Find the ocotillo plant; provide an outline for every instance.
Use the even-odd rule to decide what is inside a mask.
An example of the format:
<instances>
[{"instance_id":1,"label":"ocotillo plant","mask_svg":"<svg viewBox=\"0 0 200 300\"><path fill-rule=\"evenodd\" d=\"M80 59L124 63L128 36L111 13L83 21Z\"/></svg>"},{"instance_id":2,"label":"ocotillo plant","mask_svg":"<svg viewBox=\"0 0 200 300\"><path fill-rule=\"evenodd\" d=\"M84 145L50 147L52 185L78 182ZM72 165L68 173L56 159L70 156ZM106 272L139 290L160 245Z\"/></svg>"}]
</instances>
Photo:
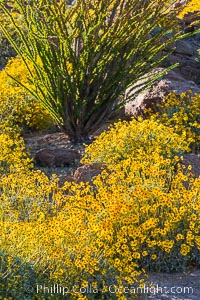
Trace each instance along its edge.
<instances>
[{"instance_id":1,"label":"ocotillo plant","mask_svg":"<svg viewBox=\"0 0 200 300\"><path fill-rule=\"evenodd\" d=\"M23 61L29 71L31 86L26 87L33 96L42 103L63 130L68 134L70 138L79 141L87 136L94 130L114 111L118 110L124 103L124 91L128 88L133 87L135 91L144 88L155 80L158 76L153 71L165 58L169 53L164 50L171 44L183 36L177 22L177 10L175 5L176 1L152 0L131 0L127 1L123 0L75 0L70 6L66 0L31 0L27 1L21 0L9 1L9 9L4 0L0 1L0 9L14 26L15 35L20 41L20 48L2 22L0 27L4 34ZM21 23L15 21L18 14ZM126 101L131 100L127 96ZM134 93L130 93L132 98Z\"/></svg>"}]
</instances>

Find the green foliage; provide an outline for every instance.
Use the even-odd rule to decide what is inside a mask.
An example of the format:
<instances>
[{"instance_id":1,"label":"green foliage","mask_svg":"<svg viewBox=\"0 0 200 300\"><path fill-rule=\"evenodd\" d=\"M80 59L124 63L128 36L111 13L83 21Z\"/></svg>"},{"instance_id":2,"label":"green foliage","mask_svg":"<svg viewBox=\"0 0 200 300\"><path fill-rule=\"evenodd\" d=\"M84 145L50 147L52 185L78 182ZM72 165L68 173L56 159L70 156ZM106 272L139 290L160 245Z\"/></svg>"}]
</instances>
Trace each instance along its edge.
<instances>
[{"instance_id":1,"label":"green foliage","mask_svg":"<svg viewBox=\"0 0 200 300\"><path fill-rule=\"evenodd\" d=\"M97 128L104 119L123 105L123 92L129 87L137 84L137 90L143 89L158 77L151 71L161 63L165 57L160 56L161 51L176 40L181 38L181 32L177 24L176 16L178 12L173 5L174 1L157 1L141 1L131 0L127 2L120 0L85 1L81 0L76 1L70 7L65 0L57 1L28 1L25 6L23 0L16 0L11 2L12 9L8 10L5 6L4 1L0 2L0 7L13 25L14 32L20 41L20 48L16 43L11 34L1 23L1 29L16 51L22 58L29 72L29 77L32 87L25 86L34 97L41 102L65 132L72 138L79 140ZM20 16L20 26L15 20L14 15ZM33 68L29 66L28 62L32 62ZM139 77L141 82L137 82Z\"/></svg>"},{"instance_id":2,"label":"green foliage","mask_svg":"<svg viewBox=\"0 0 200 300\"><path fill-rule=\"evenodd\" d=\"M18 300L27 299L25 300L31 299L32 293L32 289L31 291L32 286L36 286L37 282L37 277L35 272L32 267L25 263L19 258L14 258L3 252L0 252L0 288L1 292L0 299L14 299Z\"/></svg>"}]
</instances>

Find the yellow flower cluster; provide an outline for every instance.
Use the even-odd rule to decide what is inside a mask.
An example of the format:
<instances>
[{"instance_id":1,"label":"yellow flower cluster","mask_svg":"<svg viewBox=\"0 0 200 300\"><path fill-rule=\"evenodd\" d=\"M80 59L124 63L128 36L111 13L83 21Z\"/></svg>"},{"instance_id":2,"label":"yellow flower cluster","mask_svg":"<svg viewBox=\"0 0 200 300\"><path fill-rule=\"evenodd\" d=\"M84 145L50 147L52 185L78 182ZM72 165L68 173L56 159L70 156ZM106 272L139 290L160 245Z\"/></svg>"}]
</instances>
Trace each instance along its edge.
<instances>
[{"instance_id":1,"label":"yellow flower cluster","mask_svg":"<svg viewBox=\"0 0 200 300\"><path fill-rule=\"evenodd\" d=\"M176 133L181 134L185 134L187 140L191 140L190 148L195 152L200 150L200 94L193 94L189 92L187 93L183 93L180 95L172 94L168 95L164 101L163 101L159 107L159 112L156 117L158 121L170 128L173 128Z\"/></svg>"},{"instance_id":2,"label":"yellow flower cluster","mask_svg":"<svg viewBox=\"0 0 200 300\"><path fill-rule=\"evenodd\" d=\"M100 299L107 295L108 299L126 299L124 293L110 293L109 287L114 284L123 287L129 287L138 284L142 284L141 276L145 269L151 268L163 270L167 264L170 270L179 262L179 268L190 262L190 255L198 261L200 248L200 178L194 180L188 169L188 174L178 166L178 154L188 149L184 137L174 133L172 128L168 128L152 120L138 121L134 120L130 122L119 122L107 132L98 137L94 143L88 147L83 161L91 163L96 161L106 163L108 168L95 178L92 185L84 184L66 183L61 189L57 184L57 179L54 175L50 180L41 172L31 170L22 156L17 143L12 142L11 138L4 134L1 138L2 147L0 183L1 194L0 199L0 248L1 266L0 270L3 280L0 287L3 292L3 298L18 299L27 294L24 290L24 285L31 285L35 295L41 299L45 298L43 288L36 295L36 284L50 286L58 283L68 288L67 295L71 299L95 299L97 292ZM53 294L47 299L60 299L61 295ZM6 162L13 162L12 167L3 169ZM18 160L28 167L23 169L19 164ZM90 293L87 292L90 285Z\"/></svg>"},{"instance_id":3,"label":"yellow flower cluster","mask_svg":"<svg viewBox=\"0 0 200 300\"><path fill-rule=\"evenodd\" d=\"M1 148L0 157L0 174L5 174L7 175L11 173L19 173L23 172L28 171L31 166L32 168L32 164L31 160L24 151L25 147L23 139L21 138L19 134L15 133L9 133L9 132L5 130L5 132L1 133L0 136L0 150Z\"/></svg>"},{"instance_id":4,"label":"yellow flower cluster","mask_svg":"<svg viewBox=\"0 0 200 300\"><path fill-rule=\"evenodd\" d=\"M0 113L2 120L5 124L5 126L11 126L16 125L27 126L31 128L39 130L41 129L48 128L52 124L52 120L47 111L42 108L40 104L32 96L28 95L27 91L20 85L10 77L9 78L8 74L26 86L30 86L28 79L28 72L24 65L22 61L19 57L11 58L6 66L0 73L0 83L1 87L0 94Z\"/></svg>"},{"instance_id":5,"label":"yellow flower cluster","mask_svg":"<svg viewBox=\"0 0 200 300\"><path fill-rule=\"evenodd\" d=\"M160 122L156 121L152 118L145 120L141 119L137 120L134 119L130 122L117 122L114 127L111 127L109 133L105 132L102 134L86 149L84 158L82 159L82 163L103 162L109 165L117 162L124 161L130 158L142 163L146 166L152 164L152 159L154 159L155 155L170 158L174 163L177 159L177 155L181 152L184 152L189 150L188 146L192 139L188 138L186 142L185 134L181 135L175 133L173 128L168 128Z\"/></svg>"}]
</instances>

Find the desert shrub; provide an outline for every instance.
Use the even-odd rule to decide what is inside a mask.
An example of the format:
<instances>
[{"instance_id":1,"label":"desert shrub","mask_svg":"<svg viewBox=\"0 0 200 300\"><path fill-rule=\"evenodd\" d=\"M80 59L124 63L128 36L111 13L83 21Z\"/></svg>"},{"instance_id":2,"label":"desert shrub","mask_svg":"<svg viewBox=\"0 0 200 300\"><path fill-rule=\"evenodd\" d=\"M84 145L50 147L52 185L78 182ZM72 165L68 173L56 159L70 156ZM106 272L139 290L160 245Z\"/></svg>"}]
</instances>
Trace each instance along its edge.
<instances>
[{"instance_id":1,"label":"desert shrub","mask_svg":"<svg viewBox=\"0 0 200 300\"><path fill-rule=\"evenodd\" d=\"M18 173L1 174L0 181L1 192L0 197L1 206L0 215L0 237L3 271L9 270L7 278L3 278L2 287L4 300L8 294L15 299L16 292L15 288L20 286L21 293L23 284L31 286L31 299L52 299L62 299L63 295L59 294L45 294L43 288L59 283L61 287L67 287L65 296L71 299L124 299L130 299L134 294L122 292L124 287L136 287L143 283L145 270L177 271L191 263L199 264L200 236L200 197L199 189L200 179L194 179L190 174L190 167L183 172L178 163L178 154L188 149L184 136L179 136L170 129L152 120L138 121L140 126L136 126L134 119L131 123L121 122L98 138L88 149L85 159L88 162L101 161L107 163L107 169L94 179L92 185L82 183L78 184L66 182L62 188L58 187L57 180L54 176L49 179L41 172L30 170ZM121 286L120 293L110 293L109 286ZM37 293L36 281L40 287ZM89 285L92 292L86 292ZM4 149L10 149L6 145L4 141ZM18 272L15 267L18 260ZM176 162L176 173L173 167Z\"/></svg>"},{"instance_id":2,"label":"desert shrub","mask_svg":"<svg viewBox=\"0 0 200 300\"><path fill-rule=\"evenodd\" d=\"M104 162L109 165L114 164L129 158L133 158L143 161L148 158L149 164L151 164L154 153L170 159L174 162L177 160L177 155L181 156L184 152L190 150L187 146L190 139L186 142L183 135L181 136L175 133L173 128L169 128L158 122L152 119L150 120L143 120L142 118L138 120L133 119L131 122L122 121L124 122L118 122L107 132L102 133L93 143L86 148L85 155L82 160L82 163Z\"/></svg>"},{"instance_id":3,"label":"desert shrub","mask_svg":"<svg viewBox=\"0 0 200 300\"><path fill-rule=\"evenodd\" d=\"M42 285L44 279L46 286L57 283L69 287L69 292L68 297L73 296L73 299L94 299L96 292L81 298L81 292L78 292L80 288L91 284L94 290L98 288L99 294L103 287L106 294L106 286L112 283L119 284L122 282L122 278L134 282L141 272L137 271L137 265L133 262L129 262L125 264L125 258L120 263L121 267L118 271L119 264L114 265L113 254L115 249L109 250L109 244L103 243L99 237L99 232L100 226L103 220L98 224L96 214L95 207L101 208L101 204L96 201L87 205L89 200L85 193L88 189L85 187L84 191L74 197L69 199L65 197L60 193L55 193L52 199L55 204L54 208L58 210L56 216L45 212L40 209L36 210L36 206L29 207L30 197L38 198L36 186L29 195L28 190L24 185L23 192L26 196L26 206L32 214L32 216L25 214L26 220L20 218L16 210L21 210L21 206L7 209L7 215L2 216L1 247L9 253L9 257L14 261L18 256L24 263L28 263L36 274L44 274L43 279L37 278L37 283ZM6 194L4 189L2 201L5 201L5 195L8 195L8 201L16 201L14 194L8 193L9 182ZM42 291L36 295L36 284L33 287L33 293L41 299L43 295ZM20 201L20 189L21 185L18 185L18 201ZM32 286L29 273L27 285ZM61 299L62 295L54 295L54 299ZM13 288L22 280L18 277ZM4 281L3 291L9 289ZM132 276L125 278L129 269ZM112 233L110 230L106 233L112 238ZM58 209L62 200L62 211ZM20 274L22 278L27 274L22 273ZM12 272L9 277L12 283ZM34 220L33 215L38 217ZM41 185L40 190L44 191ZM10 287L11 292L13 287ZM83 202L80 202L81 198Z\"/></svg>"},{"instance_id":4,"label":"desert shrub","mask_svg":"<svg viewBox=\"0 0 200 300\"><path fill-rule=\"evenodd\" d=\"M157 120L169 128L173 128L176 133L181 134L185 133L186 139L191 140L190 147L191 151L196 152L200 151L200 94L193 94L189 92L187 93L183 93L179 95L173 94L168 95L161 103L158 108L158 112L156 116Z\"/></svg>"},{"instance_id":5,"label":"desert shrub","mask_svg":"<svg viewBox=\"0 0 200 300\"><path fill-rule=\"evenodd\" d=\"M103 180L97 179L93 181L99 191L97 196L103 204L107 212L107 222L111 219L114 224L116 237L110 247L115 249L120 254L122 259L125 251L128 258L132 256L139 266L152 271L162 271L169 272L182 270L191 263L195 262L199 266L199 195L199 179L195 181L191 180L189 192L183 183L189 179L181 170L169 179L167 172L170 167L167 161L163 162L161 158L157 157L154 161L155 166L150 168L144 163L136 161L125 160L112 168L112 174L105 176ZM164 169L162 163L164 163L166 170Z\"/></svg>"},{"instance_id":6,"label":"desert shrub","mask_svg":"<svg viewBox=\"0 0 200 300\"><path fill-rule=\"evenodd\" d=\"M57 216L46 215L38 210L37 220L31 222L24 221L4 220L1 227L1 236L2 246L13 260L19 256L24 262L28 262L37 274L45 273L43 279L37 278L37 283L42 285L45 278L46 286L52 285L58 282L62 285L66 285L72 293L73 286L76 286L76 292L81 287L91 284L98 289L100 299L103 287L106 296L106 286L114 285L133 285L142 271L138 269L139 265L152 270L179 270L189 263L192 255L193 261L199 257L199 198L198 194L199 186L199 181L194 184L189 193L179 182L183 179L181 172L173 181L173 191L167 193L149 181L145 184L137 177L132 177L126 180L123 171L127 174L127 170L121 167L110 175L103 173L104 179L97 178L94 182L100 193L94 194L88 186L74 186L70 187L76 194L67 198L59 192L55 192L53 199L57 207ZM130 174L138 172L138 164L129 164ZM108 299L123 299L118 295L111 295L107 292ZM86 299L95 299L95 293L86 294ZM32 294L36 294L36 286L34 285ZM36 190L31 190L33 194L37 197ZM79 294L74 294L74 299L78 298ZM22 192L27 193L25 185ZM42 298L42 290L38 295ZM131 179L132 189L130 185ZM68 184L65 188L69 188Z\"/></svg>"},{"instance_id":7,"label":"desert shrub","mask_svg":"<svg viewBox=\"0 0 200 300\"><path fill-rule=\"evenodd\" d=\"M169 55L166 47L183 37L183 33L178 24L177 16L178 10L173 5L174 1L155 0L141 1L129 0L129 2L108 0L98 1L89 1L76 0L70 7L67 1L30 1L25 4L23 0L16 0L10 3L12 10L7 9L4 2L0 3L3 14L11 21L15 33L21 43L21 48L17 45L10 32L4 24L0 24L1 30L24 62L28 72L32 87L25 86L34 97L42 104L71 139L82 140L98 127L112 112L117 111L123 106L123 102L135 96L136 92L148 86L163 74L156 74L152 71ZM21 17L22 25L18 26L13 16L13 11ZM133 91L126 99L122 96L127 88ZM32 63L33 70L28 67L27 60ZM38 65L38 57L41 63Z\"/></svg>"},{"instance_id":8,"label":"desert shrub","mask_svg":"<svg viewBox=\"0 0 200 300\"><path fill-rule=\"evenodd\" d=\"M8 64L6 66L0 73L0 82L1 86L0 97L0 111L1 123L4 123L6 127L13 127L17 125L25 129L40 130L49 128L53 126L53 121L49 114L46 110L42 108L41 104L28 94L27 90L26 90L9 76L7 73L21 81L22 83L30 86L28 82L28 73L22 62L22 60L18 57L9 60Z\"/></svg>"},{"instance_id":9,"label":"desert shrub","mask_svg":"<svg viewBox=\"0 0 200 300\"><path fill-rule=\"evenodd\" d=\"M191 186L188 191L186 182L193 181L192 175L189 171L191 167L186 171L179 168L180 155L188 150L187 144L192 138L187 136L185 132L181 132L182 135L176 134L173 128L166 127L152 119L139 121L133 120L130 122L119 122L107 132L105 132L100 136L86 150L86 155L81 161L85 163L102 162L108 164L108 169L112 171L111 175L105 177L104 185L108 187L97 187L107 198L110 191L112 195L109 199L114 198L116 202L122 204L126 201L127 208L126 220L128 221L132 215L137 216L140 221L137 224L137 228L143 228L140 232L145 232L145 223L147 226L146 237L142 237L137 248L140 254L144 251L144 257L141 256L140 262L143 267L148 267L152 270L172 271L176 271L187 265L193 256L199 264L195 243L181 245L185 240L190 229L192 223L190 217L192 214L195 221L199 213L199 208L195 210L192 203L195 199L195 205L199 205L195 198L196 188ZM131 207L139 207L135 211L131 213ZM190 201L188 196L191 192L192 197ZM196 230L198 240L199 229ZM194 246L190 254L191 245ZM140 122L140 127L135 124ZM181 231L183 234L179 239ZM198 220L195 226L198 226ZM97 178L94 183L98 182Z\"/></svg>"}]
</instances>

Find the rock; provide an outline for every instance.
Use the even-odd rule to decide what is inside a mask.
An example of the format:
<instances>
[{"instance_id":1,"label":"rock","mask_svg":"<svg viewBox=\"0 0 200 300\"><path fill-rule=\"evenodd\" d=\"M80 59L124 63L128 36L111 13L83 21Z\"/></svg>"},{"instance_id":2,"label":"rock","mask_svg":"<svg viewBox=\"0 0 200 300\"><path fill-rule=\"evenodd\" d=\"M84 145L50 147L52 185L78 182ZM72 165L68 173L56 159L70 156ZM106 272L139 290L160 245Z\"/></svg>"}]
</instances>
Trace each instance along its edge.
<instances>
[{"instance_id":1,"label":"rock","mask_svg":"<svg viewBox=\"0 0 200 300\"><path fill-rule=\"evenodd\" d=\"M179 41L168 47L168 51L172 48L174 49L173 51L168 57L163 64L163 67L168 67L177 63L179 63L179 65L173 70L177 73L181 74L185 79L195 81L196 83L200 83L200 69L199 64L197 60L199 59L199 55L198 53L200 46L200 34L196 34L196 35L184 39Z\"/></svg>"},{"instance_id":2,"label":"rock","mask_svg":"<svg viewBox=\"0 0 200 300\"><path fill-rule=\"evenodd\" d=\"M56 167L69 166L74 164L76 160L80 160L81 155L77 151L73 150L63 149L65 148L52 149L44 148L36 152L34 159L37 165L41 166L42 167Z\"/></svg>"},{"instance_id":3,"label":"rock","mask_svg":"<svg viewBox=\"0 0 200 300\"><path fill-rule=\"evenodd\" d=\"M102 170L106 168L106 165L101 163L94 163L92 164L87 164L80 167L74 172L74 176L73 177L76 183L84 182L91 182L94 176L95 176L99 175L102 171Z\"/></svg>"},{"instance_id":4,"label":"rock","mask_svg":"<svg viewBox=\"0 0 200 300\"><path fill-rule=\"evenodd\" d=\"M176 42L175 45L176 48L174 52L177 54L179 54L187 56L193 56L195 53L195 51L192 45L192 43L190 43L185 40L180 40Z\"/></svg>"},{"instance_id":5,"label":"rock","mask_svg":"<svg viewBox=\"0 0 200 300\"><path fill-rule=\"evenodd\" d=\"M92 138L95 138L105 131L108 130L109 126L114 123L112 122L104 122L106 123L101 126L96 130L92 133Z\"/></svg>"},{"instance_id":6,"label":"rock","mask_svg":"<svg viewBox=\"0 0 200 300\"><path fill-rule=\"evenodd\" d=\"M63 187L66 181L67 182L75 182L74 178L72 176L66 175L59 175L61 176L57 176L59 177L58 186L59 187Z\"/></svg>"},{"instance_id":7,"label":"rock","mask_svg":"<svg viewBox=\"0 0 200 300\"><path fill-rule=\"evenodd\" d=\"M156 105L160 103L164 99L166 95L172 92L179 94L186 91L190 90L194 93L200 93L200 89L193 81L189 81L185 79L179 74L174 71L170 71L169 73L152 85L151 89L150 89L139 94L134 100L130 102L125 105L125 117L130 116L134 116L136 117L144 115L144 110L151 108L155 113L156 109ZM156 70L161 71L165 69L160 68Z\"/></svg>"},{"instance_id":8,"label":"rock","mask_svg":"<svg viewBox=\"0 0 200 300\"><path fill-rule=\"evenodd\" d=\"M71 176L66 174L62 175L59 176L58 187L63 187L66 181L67 182L73 182L77 183L84 182L84 183L89 182L91 185L92 187L92 180L93 178L101 173L103 169L106 169L106 165L104 164L99 163L96 163L92 164L87 164L79 167L75 170L73 175Z\"/></svg>"},{"instance_id":9,"label":"rock","mask_svg":"<svg viewBox=\"0 0 200 300\"><path fill-rule=\"evenodd\" d=\"M183 58L180 54L180 56L177 56L176 54L172 54L167 58L168 66L170 65L170 66L175 64L178 63L179 63L179 67L181 64L182 66Z\"/></svg>"}]
</instances>

